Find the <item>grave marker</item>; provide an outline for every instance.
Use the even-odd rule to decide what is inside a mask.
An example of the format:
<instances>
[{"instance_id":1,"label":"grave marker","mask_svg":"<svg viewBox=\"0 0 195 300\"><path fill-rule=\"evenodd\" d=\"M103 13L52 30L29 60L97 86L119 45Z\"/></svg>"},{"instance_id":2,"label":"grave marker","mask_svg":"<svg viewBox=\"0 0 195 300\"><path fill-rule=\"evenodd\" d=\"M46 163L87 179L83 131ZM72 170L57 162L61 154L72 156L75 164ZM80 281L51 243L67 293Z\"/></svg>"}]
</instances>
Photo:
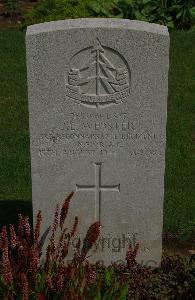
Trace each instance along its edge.
<instances>
[{"instance_id":1,"label":"grave marker","mask_svg":"<svg viewBox=\"0 0 195 300\"><path fill-rule=\"evenodd\" d=\"M102 235L100 241L93 253L92 260L103 260L106 265L113 261L124 260L129 243L135 244L135 239L141 243L141 250L138 260L146 264L160 264L162 249L163 202L164 192L165 143L169 56L169 35L166 27L159 25L135 21L111 19L76 19L39 24L28 27L26 37L31 150L32 193L34 214L41 208L43 215L43 233L51 223L56 203L61 204L70 191L76 192L70 206L69 228L73 222L75 214L79 216L79 234L83 237L91 224L100 219L102 226Z\"/></svg>"}]
</instances>

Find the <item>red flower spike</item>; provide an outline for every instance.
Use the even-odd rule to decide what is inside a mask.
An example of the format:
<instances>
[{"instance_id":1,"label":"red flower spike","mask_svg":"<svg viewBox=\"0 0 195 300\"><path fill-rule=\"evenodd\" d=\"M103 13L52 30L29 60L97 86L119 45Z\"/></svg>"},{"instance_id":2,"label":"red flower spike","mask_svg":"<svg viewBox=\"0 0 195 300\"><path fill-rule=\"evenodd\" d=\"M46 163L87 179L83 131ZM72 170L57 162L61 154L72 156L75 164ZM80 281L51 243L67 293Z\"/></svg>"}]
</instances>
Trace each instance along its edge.
<instances>
[{"instance_id":1,"label":"red flower spike","mask_svg":"<svg viewBox=\"0 0 195 300\"><path fill-rule=\"evenodd\" d=\"M18 240L21 244L22 243L23 233L23 224L24 224L23 220L23 216L20 214L18 214L18 232L17 230Z\"/></svg>"},{"instance_id":2,"label":"red flower spike","mask_svg":"<svg viewBox=\"0 0 195 300\"><path fill-rule=\"evenodd\" d=\"M81 241L79 237L77 244L76 245L77 252L78 251L80 251L81 243Z\"/></svg>"},{"instance_id":3,"label":"red flower spike","mask_svg":"<svg viewBox=\"0 0 195 300\"><path fill-rule=\"evenodd\" d=\"M46 277L46 287L50 290L52 290L53 289L53 285L51 277L47 276Z\"/></svg>"},{"instance_id":4,"label":"red flower spike","mask_svg":"<svg viewBox=\"0 0 195 300\"><path fill-rule=\"evenodd\" d=\"M29 219L26 215L24 219L24 224L25 234L28 241L30 241L31 237L31 231L29 221Z\"/></svg>"},{"instance_id":5,"label":"red flower spike","mask_svg":"<svg viewBox=\"0 0 195 300\"><path fill-rule=\"evenodd\" d=\"M56 273L54 280L54 284L57 291L61 291L64 287L64 277L65 269L62 264L57 270Z\"/></svg>"},{"instance_id":6,"label":"red flower spike","mask_svg":"<svg viewBox=\"0 0 195 300\"><path fill-rule=\"evenodd\" d=\"M34 274L36 273L39 265L39 254L37 249L35 248L31 248L30 251L30 258L29 273Z\"/></svg>"},{"instance_id":7,"label":"red flower spike","mask_svg":"<svg viewBox=\"0 0 195 300\"><path fill-rule=\"evenodd\" d=\"M50 252L54 258L54 256L56 251L56 246L54 240L51 240L50 243L51 248L50 246Z\"/></svg>"},{"instance_id":8,"label":"red flower spike","mask_svg":"<svg viewBox=\"0 0 195 300\"><path fill-rule=\"evenodd\" d=\"M89 263L88 261L85 265L85 270L87 283L90 284L94 283L94 282L96 279L96 272Z\"/></svg>"},{"instance_id":9,"label":"red flower spike","mask_svg":"<svg viewBox=\"0 0 195 300\"><path fill-rule=\"evenodd\" d=\"M78 218L76 215L73 227L71 231L71 237L73 237L74 236L77 229L78 223Z\"/></svg>"},{"instance_id":10,"label":"red flower spike","mask_svg":"<svg viewBox=\"0 0 195 300\"><path fill-rule=\"evenodd\" d=\"M136 264L136 259L140 246L139 242L138 244L137 242L135 246L133 250L131 246L130 245L126 255L127 267L130 268L134 265Z\"/></svg>"},{"instance_id":11,"label":"red flower spike","mask_svg":"<svg viewBox=\"0 0 195 300\"><path fill-rule=\"evenodd\" d=\"M61 210L60 217L60 228L62 229L66 218L68 213L70 201L74 194L74 192L72 192L67 196L69 197L65 198L64 203Z\"/></svg>"},{"instance_id":12,"label":"red flower spike","mask_svg":"<svg viewBox=\"0 0 195 300\"><path fill-rule=\"evenodd\" d=\"M17 238L14 227L11 223L10 226L10 244L12 249L14 249L16 247L17 243Z\"/></svg>"},{"instance_id":13,"label":"red flower spike","mask_svg":"<svg viewBox=\"0 0 195 300\"><path fill-rule=\"evenodd\" d=\"M12 271L11 268L8 252L8 248L6 248L8 247L4 248L4 251L2 255L2 262L3 276L4 282L6 285L10 285L13 281Z\"/></svg>"},{"instance_id":14,"label":"red flower spike","mask_svg":"<svg viewBox=\"0 0 195 300\"><path fill-rule=\"evenodd\" d=\"M65 233L67 230L67 228L65 228L62 232L60 236L56 251L57 251L57 255L56 259L59 260L61 259L61 257L64 241L65 237Z\"/></svg>"},{"instance_id":15,"label":"red flower spike","mask_svg":"<svg viewBox=\"0 0 195 300\"><path fill-rule=\"evenodd\" d=\"M37 298L37 300L47 300L45 296L43 294L39 294Z\"/></svg>"},{"instance_id":16,"label":"red flower spike","mask_svg":"<svg viewBox=\"0 0 195 300\"><path fill-rule=\"evenodd\" d=\"M44 268L47 275L49 271L50 261L51 246L50 244L49 244L47 247L46 252L46 256Z\"/></svg>"},{"instance_id":17,"label":"red flower spike","mask_svg":"<svg viewBox=\"0 0 195 300\"><path fill-rule=\"evenodd\" d=\"M3 226L1 236L1 242L2 246L1 244L2 251L7 248L8 248L8 242L7 231L7 227L5 226Z\"/></svg>"},{"instance_id":18,"label":"red flower spike","mask_svg":"<svg viewBox=\"0 0 195 300\"><path fill-rule=\"evenodd\" d=\"M39 242L40 232L41 221L42 221L41 211L39 210L37 215L36 218L36 222L34 230L34 244L37 246Z\"/></svg>"},{"instance_id":19,"label":"red flower spike","mask_svg":"<svg viewBox=\"0 0 195 300\"><path fill-rule=\"evenodd\" d=\"M1 236L1 241L2 259L2 264L3 278L6 285L8 285L12 283L13 279L11 266L9 258L8 240L7 234L7 230L6 226L3 226Z\"/></svg>"},{"instance_id":20,"label":"red flower spike","mask_svg":"<svg viewBox=\"0 0 195 300\"><path fill-rule=\"evenodd\" d=\"M59 219L58 221L59 215L59 207L57 203L56 208L56 210L55 211L53 224L52 229L52 235L51 239L53 240L55 235L55 233L58 227L58 225Z\"/></svg>"},{"instance_id":21,"label":"red flower spike","mask_svg":"<svg viewBox=\"0 0 195 300\"><path fill-rule=\"evenodd\" d=\"M27 278L25 274L26 273L21 272L19 275L20 284L20 288L22 296L22 300L28 300L29 298L29 286Z\"/></svg>"},{"instance_id":22,"label":"red flower spike","mask_svg":"<svg viewBox=\"0 0 195 300\"><path fill-rule=\"evenodd\" d=\"M83 260L86 256L86 255L92 247L98 238L100 233L100 223L98 222L96 222L90 226L88 230L85 238L83 243L83 247L81 253L81 257Z\"/></svg>"},{"instance_id":23,"label":"red flower spike","mask_svg":"<svg viewBox=\"0 0 195 300\"><path fill-rule=\"evenodd\" d=\"M63 259L67 256L68 252L68 245L65 243L62 250L62 259Z\"/></svg>"}]
</instances>

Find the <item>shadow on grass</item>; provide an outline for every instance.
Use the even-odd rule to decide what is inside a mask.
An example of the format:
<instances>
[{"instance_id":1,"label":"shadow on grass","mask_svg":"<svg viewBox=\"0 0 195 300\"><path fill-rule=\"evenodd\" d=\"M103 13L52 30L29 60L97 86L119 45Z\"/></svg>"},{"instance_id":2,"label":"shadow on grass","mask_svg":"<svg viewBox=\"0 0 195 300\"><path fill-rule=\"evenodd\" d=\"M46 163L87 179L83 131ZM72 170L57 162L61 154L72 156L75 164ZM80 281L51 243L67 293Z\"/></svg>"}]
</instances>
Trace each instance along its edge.
<instances>
[{"instance_id":1,"label":"shadow on grass","mask_svg":"<svg viewBox=\"0 0 195 300\"><path fill-rule=\"evenodd\" d=\"M26 215L28 216L30 221L30 225L32 226L32 219L33 221L32 212L32 201L11 200L10 200L8 201L0 201L0 231L3 225L5 225L13 224L13 225L17 224L18 220L18 214Z\"/></svg>"}]
</instances>

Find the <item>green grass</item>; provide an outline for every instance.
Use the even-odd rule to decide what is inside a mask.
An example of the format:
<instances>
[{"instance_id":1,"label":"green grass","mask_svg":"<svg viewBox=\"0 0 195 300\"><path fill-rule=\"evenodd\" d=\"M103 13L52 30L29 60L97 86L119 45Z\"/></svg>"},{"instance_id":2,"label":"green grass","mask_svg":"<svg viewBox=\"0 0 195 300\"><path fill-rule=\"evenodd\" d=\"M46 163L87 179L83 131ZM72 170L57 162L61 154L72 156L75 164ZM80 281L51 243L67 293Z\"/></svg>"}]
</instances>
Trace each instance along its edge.
<instances>
[{"instance_id":1,"label":"green grass","mask_svg":"<svg viewBox=\"0 0 195 300\"><path fill-rule=\"evenodd\" d=\"M193 150L193 108L195 97L195 31L184 32L171 32L170 65L168 111L166 165L165 188L164 223L165 231L174 232L180 230L189 231L190 222L195 221L195 200L193 186L192 158ZM24 33L17 31L1 31L0 36L0 134L0 199L5 201L1 202L0 207L0 223L6 220L5 215L11 215L11 211L16 214L17 201L12 201L8 202L9 209L6 209L6 201L11 200L31 200L30 161L28 121L27 91L26 80L25 48ZM17 202L21 206L23 202ZM13 204L13 209L10 208Z\"/></svg>"},{"instance_id":2,"label":"green grass","mask_svg":"<svg viewBox=\"0 0 195 300\"><path fill-rule=\"evenodd\" d=\"M19 31L2 31L0 34L0 111L0 200L14 200L18 199L23 200L31 199L30 161L29 146L28 114L27 97L26 74L25 51L25 34Z\"/></svg>"},{"instance_id":3,"label":"green grass","mask_svg":"<svg viewBox=\"0 0 195 300\"><path fill-rule=\"evenodd\" d=\"M191 222L194 221L194 229L195 227L195 192L193 184L195 177L193 173L193 128L195 117L193 112L195 105L195 30L187 32L181 31L171 33L170 63L169 84L168 112L167 129L166 169L165 184L165 194L164 219L165 229L168 231L175 231L178 229L185 231L189 228Z\"/></svg>"}]
</instances>

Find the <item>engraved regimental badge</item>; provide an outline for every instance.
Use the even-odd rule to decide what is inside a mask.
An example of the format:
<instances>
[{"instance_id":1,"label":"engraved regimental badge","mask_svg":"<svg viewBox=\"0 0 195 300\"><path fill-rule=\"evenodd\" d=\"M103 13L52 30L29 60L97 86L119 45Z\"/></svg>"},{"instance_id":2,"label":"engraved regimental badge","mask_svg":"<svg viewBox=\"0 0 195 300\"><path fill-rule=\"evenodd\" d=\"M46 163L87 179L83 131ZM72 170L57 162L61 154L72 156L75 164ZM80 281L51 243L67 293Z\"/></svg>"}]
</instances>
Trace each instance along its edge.
<instances>
[{"instance_id":1,"label":"engraved regimental badge","mask_svg":"<svg viewBox=\"0 0 195 300\"><path fill-rule=\"evenodd\" d=\"M108 47L103 46L97 38L94 45L83 49L75 54L70 61L70 66L66 80L66 95L77 103L90 107L98 108L116 104L123 103L128 96L130 91L130 72L128 64L122 56L116 51Z\"/></svg>"}]
</instances>

